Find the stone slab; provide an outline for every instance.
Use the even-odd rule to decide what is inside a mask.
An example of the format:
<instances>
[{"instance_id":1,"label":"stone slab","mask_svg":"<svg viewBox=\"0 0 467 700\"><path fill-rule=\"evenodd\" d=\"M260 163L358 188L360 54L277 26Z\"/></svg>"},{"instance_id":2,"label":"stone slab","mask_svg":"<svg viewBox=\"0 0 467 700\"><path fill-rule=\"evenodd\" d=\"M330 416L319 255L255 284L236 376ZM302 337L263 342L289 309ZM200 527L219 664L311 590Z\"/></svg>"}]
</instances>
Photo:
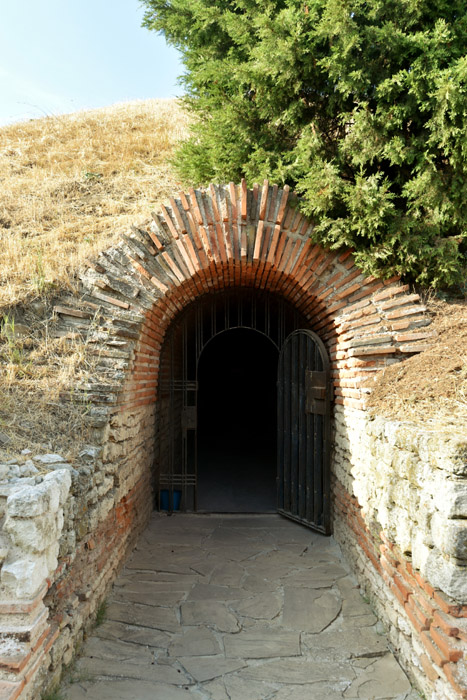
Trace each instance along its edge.
<instances>
[{"instance_id":1,"label":"stone slab","mask_svg":"<svg viewBox=\"0 0 467 700\"><path fill-rule=\"evenodd\" d=\"M339 614L342 604L340 596L334 592L317 590L305 588L288 588L284 588L284 600L283 623L286 628L294 629L299 631L317 633L322 631L333 622Z\"/></svg>"},{"instance_id":2,"label":"stone slab","mask_svg":"<svg viewBox=\"0 0 467 700\"><path fill-rule=\"evenodd\" d=\"M346 569L336 562L331 561L329 562L321 562L314 567L303 571L293 572L284 582L287 586L289 583L295 587L299 586L313 588L329 588L335 585L336 581L348 575Z\"/></svg>"},{"instance_id":3,"label":"stone slab","mask_svg":"<svg viewBox=\"0 0 467 700\"><path fill-rule=\"evenodd\" d=\"M316 654L317 652L332 653L334 657L339 657L349 659L373 658L384 655L388 653L388 646L386 638L377 634L374 628L368 627L352 627L348 628L341 625L338 626L333 625L328 629L324 630L321 634L303 634L302 639L311 654Z\"/></svg>"},{"instance_id":4,"label":"stone slab","mask_svg":"<svg viewBox=\"0 0 467 700\"><path fill-rule=\"evenodd\" d=\"M266 592L261 595L255 595L247 599L230 605L240 616L256 619L272 620L278 616L282 608L282 598L279 594Z\"/></svg>"},{"instance_id":5,"label":"stone slab","mask_svg":"<svg viewBox=\"0 0 467 700\"><path fill-rule=\"evenodd\" d=\"M115 621L107 620L94 631L95 637L101 639L116 639L146 646L167 648L170 641L169 635L161 631L143 627L138 627Z\"/></svg>"},{"instance_id":6,"label":"stone slab","mask_svg":"<svg viewBox=\"0 0 467 700\"><path fill-rule=\"evenodd\" d=\"M276 591L279 586L279 582L275 580L270 580L265 578L261 576L250 573L244 579L242 583L242 588L253 593L260 593Z\"/></svg>"},{"instance_id":7,"label":"stone slab","mask_svg":"<svg viewBox=\"0 0 467 700\"><path fill-rule=\"evenodd\" d=\"M233 674L229 674L224 679L224 685L228 695L228 700L263 700L263 698L270 697L276 686L262 681L254 681L250 679L246 680Z\"/></svg>"},{"instance_id":8,"label":"stone slab","mask_svg":"<svg viewBox=\"0 0 467 700\"><path fill-rule=\"evenodd\" d=\"M112 601L119 602L132 602L152 606L166 606L178 603L187 596L187 591L159 589L156 584L141 582L138 584L126 586L113 591L112 596Z\"/></svg>"},{"instance_id":9,"label":"stone slab","mask_svg":"<svg viewBox=\"0 0 467 700\"><path fill-rule=\"evenodd\" d=\"M363 670L344 693L344 697L349 699L356 698L363 700L375 700L393 698L401 694L407 693L411 690L411 686L406 676L392 654L388 654L383 657L375 660L375 662Z\"/></svg>"},{"instance_id":10,"label":"stone slab","mask_svg":"<svg viewBox=\"0 0 467 700\"><path fill-rule=\"evenodd\" d=\"M245 568L236 562L223 562L215 567L211 575L210 582L209 580L210 585L215 585L239 587L245 575Z\"/></svg>"},{"instance_id":11,"label":"stone slab","mask_svg":"<svg viewBox=\"0 0 467 700\"><path fill-rule=\"evenodd\" d=\"M237 617L230 611L229 611L224 603L217 601L190 601L181 604L180 608L182 624L188 626L201 624L211 627L221 632L237 632L240 628Z\"/></svg>"},{"instance_id":12,"label":"stone slab","mask_svg":"<svg viewBox=\"0 0 467 700\"><path fill-rule=\"evenodd\" d=\"M87 640L84 651L84 657L106 660L149 666L154 664L155 658L155 653L148 648L139 645L118 640L108 640L97 637L92 637Z\"/></svg>"},{"instance_id":13,"label":"stone slab","mask_svg":"<svg viewBox=\"0 0 467 700\"><path fill-rule=\"evenodd\" d=\"M219 654L221 651L220 645L215 635L211 630L201 626L185 631L182 635L174 637L168 652L170 657L206 656Z\"/></svg>"},{"instance_id":14,"label":"stone slab","mask_svg":"<svg viewBox=\"0 0 467 700\"><path fill-rule=\"evenodd\" d=\"M159 592L167 591L188 592L197 581L198 583L199 577L194 575L170 575L175 578L167 580L161 580L161 574L150 572L149 576L134 574L132 576L118 579L115 583L113 588L112 595L127 590L132 590L142 592L150 591Z\"/></svg>"},{"instance_id":15,"label":"stone slab","mask_svg":"<svg viewBox=\"0 0 467 700\"><path fill-rule=\"evenodd\" d=\"M167 608L133 604L131 605L120 603L111 603L108 607L106 613L108 619L144 627L165 631L174 632L179 631L180 625L174 610Z\"/></svg>"},{"instance_id":16,"label":"stone slab","mask_svg":"<svg viewBox=\"0 0 467 700\"><path fill-rule=\"evenodd\" d=\"M200 584L195 584L189 593L188 598L189 601L211 601L215 600L224 601L238 600L246 597L250 594L240 588L227 585L222 586L199 583Z\"/></svg>"},{"instance_id":17,"label":"stone slab","mask_svg":"<svg viewBox=\"0 0 467 700\"><path fill-rule=\"evenodd\" d=\"M256 680L293 685L301 685L308 684L313 681L350 681L355 679L356 673L348 663L322 662L317 663L307 658L288 658L251 665L239 674L242 678L249 680Z\"/></svg>"},{"instance_id":18,"label":"stone slab","mask_svg":"<svg viewBox=\"0 0 467 700\"><path fill-rule=\"evenodd\" d=\"M179 659L180 663L187 672L191 676L198 682L202 682L223 676L234 671L238 671L247 665L244 661L236 659L225 659L224 656L219 655L205 658L203 657L183 657Z\"/></svg>"},{"instance_id":19,"label":"stone slab","mask_svg":"<svg viewBox=\"0 0 467 700\"><path fill-rule=\"evenodd\" d=\"M343 696L342 693L348 685L346 681L340 684L329 681L290 687L282 687L274 696L274 700L342 700Z\"/></svg>"},{"instance_id":20,"label":"stone slab","mask_svg":"<svg viewBox=\"0 0 467 700\"><path fill-rule=\"evenodd\" d=\"M188 700L192 695L188 689L175 687L167 684L151 682L147 682L139 680L116 680L108 681L86 682L76 683L65 688L66 700L155 700L159 698L162 700Z\"/></svg>"},{"instance_id":21,"label":"stone slab","mask_svg":"<svg viewBox=\"0 0 467 700\"><path fill-rule=\"evenodd\" d=\"M258 659L272 657L290 657L300 655L300 635L296 632L287 632L271 628L265 628L261 630L255 630L242 631L238 634L234 635L224 636L224 645L226 658Z\"/></svg>"},{"instance_id":22,"label":"stone slab","mask_svg":"<svg viewBox=\"0 0 467 700\"><path fill-rule=\"evenodd\" d=\"M83 672L92 678L121 678L141 680L163 683L173 685L189 685L191 684L187 676L180 670L165 664L157 664L155 660L153 664L137 664L107 659L83 657L77 662L77 673Z\"/></svg>"}]
</instances>

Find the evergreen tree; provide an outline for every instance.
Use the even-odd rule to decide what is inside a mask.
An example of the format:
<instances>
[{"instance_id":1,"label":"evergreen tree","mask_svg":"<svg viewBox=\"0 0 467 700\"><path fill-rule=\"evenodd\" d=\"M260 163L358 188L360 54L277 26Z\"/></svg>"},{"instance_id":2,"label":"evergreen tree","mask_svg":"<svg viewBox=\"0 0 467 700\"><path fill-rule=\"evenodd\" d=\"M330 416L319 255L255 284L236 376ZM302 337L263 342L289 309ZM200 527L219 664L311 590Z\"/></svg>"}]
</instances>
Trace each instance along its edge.
<instances>
[{"instance_id":1,"label":"evergreen tree","mask_svg":"<svg viewBox=\"0 0 467 700\"><path fill-rule=\"evenodd\" d=\"M197 117L191 138L180 148L177 163L183 178L197 184L246 178L250 184L266 177L280 184L289 183L301 196L301 208L315 221L314 238L328 248L352 247L363 271L380 275L401 274L419 283L445 287L463 282L467 225L467 14L464 0L231 0L142 0L146 8L144 26L164 33L167 40L182 52L186 73L182 79L187 91L186 101Z\"/></svg>"}]
</instances>

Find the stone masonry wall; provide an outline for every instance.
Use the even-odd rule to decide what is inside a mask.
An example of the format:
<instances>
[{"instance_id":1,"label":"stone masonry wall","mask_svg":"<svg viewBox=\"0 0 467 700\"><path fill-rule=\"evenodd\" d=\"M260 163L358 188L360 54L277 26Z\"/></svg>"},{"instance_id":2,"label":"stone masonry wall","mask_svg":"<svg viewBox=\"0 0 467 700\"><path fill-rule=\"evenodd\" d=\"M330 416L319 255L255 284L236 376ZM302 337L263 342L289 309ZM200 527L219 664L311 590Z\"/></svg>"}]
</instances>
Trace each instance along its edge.
<instances>
[{"instance_id":1,"label":"stone masonry wall","mask_svg":"<svg viewBox=\"0 0 467 700\"><path fill-rule=\"evenodd\" d=\"M407 423L371 417L366 412L337 406L335 414L335 439L333 469L334 534L355 569L379 616L388 627L391 641L403 664L430 700L452 700L467 696L467 438L451 433L444 434Z\"/></svg>"},{"instance_id":2,"label":"stone masonry wall","mask_svg":"<svg viewBox=\"0 0 467 700\"><path fill-rule=\"evenodd\" d=\"M0 552L3 562L0 573L0 697L10 700L37 700L43 687L51 687L57 682L63 669L72 659L129 550L146 524L153 508L152 467L154 455L154 405L114 411L102 428L96 428L94 436L103 446L89 446L81 452L75 464L70 466L60 455L39 455L21 464L0 465L0 475L6 478L0 485L0 511L2 528L0 532Z\"/></svg>"},{"instance_id":3,"label":"stone masonry wall","mask_svg":"<svg viewBox=\"0 0 467 700\"><path fill-rule=\"evenodd\" d=\"M71 467L58 455L39 455L21 464L11 462L0 466L0 536L1 546L0 591L0 697L5 698L17 698L28 682L33 687L35 678L58 633L50 619L44 598L57 565L64 520L71 483Z\"/></svg>"}]
</instances>

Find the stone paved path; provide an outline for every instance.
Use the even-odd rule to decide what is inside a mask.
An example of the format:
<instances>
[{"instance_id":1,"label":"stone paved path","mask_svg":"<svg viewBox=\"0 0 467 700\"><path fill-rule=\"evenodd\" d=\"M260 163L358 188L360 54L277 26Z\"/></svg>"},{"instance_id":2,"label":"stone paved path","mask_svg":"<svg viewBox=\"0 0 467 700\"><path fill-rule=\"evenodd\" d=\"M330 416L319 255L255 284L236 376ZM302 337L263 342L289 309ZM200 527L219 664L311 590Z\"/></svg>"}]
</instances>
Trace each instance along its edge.
<instances>
[{"instance_id":1,"label":"stone paved path","mask_svg":"<svg viewBox=\"0 0 467 700\"><path fill-rule=\"evenodd\" d=\"M379 625L349 572L334 541L275 515L172 516L155 515L128 561L109 598L106 621L88 638L76 667L74 683L64 688L66 700L251 700L316 700L369 699L414 700L418 697L388 647L386 638L378 633Z\"/></svg>"}]
</instances>

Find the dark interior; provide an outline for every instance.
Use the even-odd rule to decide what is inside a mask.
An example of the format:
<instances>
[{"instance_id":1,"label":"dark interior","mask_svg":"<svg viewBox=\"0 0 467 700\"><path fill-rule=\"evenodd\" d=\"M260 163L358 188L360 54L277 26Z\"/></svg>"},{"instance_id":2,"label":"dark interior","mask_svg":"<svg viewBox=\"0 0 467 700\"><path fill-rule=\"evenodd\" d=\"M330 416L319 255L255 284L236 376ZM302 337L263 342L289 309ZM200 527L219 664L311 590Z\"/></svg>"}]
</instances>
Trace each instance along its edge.
<instances>
[{"instance_id":1,"label":"dark interior","mask_svg":"<svg viewBox=\"0 0 467 700\"><path fill-rule=\"evenodd\" d=\"M278 359L278 350L268 338L258 331L241 328L226 331L214 337L202 352L198 368L198 510L213 512L271 512L276 508L276 379Z\"/></svg>"}]
</instances>

